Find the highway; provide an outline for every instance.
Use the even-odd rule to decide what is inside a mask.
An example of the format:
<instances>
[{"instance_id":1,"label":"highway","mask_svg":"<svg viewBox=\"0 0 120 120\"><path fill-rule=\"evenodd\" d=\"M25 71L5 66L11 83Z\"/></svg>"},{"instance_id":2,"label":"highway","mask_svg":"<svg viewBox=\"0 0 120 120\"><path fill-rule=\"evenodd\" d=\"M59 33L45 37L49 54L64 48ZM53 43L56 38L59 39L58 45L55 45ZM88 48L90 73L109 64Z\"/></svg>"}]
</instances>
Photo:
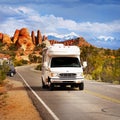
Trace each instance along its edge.
<instances>
[{"instance_id":1,"label":"highway","mask_svg":"<svg viewBox=\"0 0 120 120\"><path fill-rule=\"evenodd\" d=\"M56 87L54 91L50 91L49 89L44 89L40 86L42 86L41 79L41 73L39 70L38 72L33 70L33 66L23 66L21 67L17 67L17 73L13 78L13 79L22 81L25 85L26 89L28 93L43 119L44 120L120 120L120 85L115 85L108 83L97 82L89 80L85 80L85 88L82 92L78 88L73 89L69 87L63 88Z\"/></svg>"}]
</instances>

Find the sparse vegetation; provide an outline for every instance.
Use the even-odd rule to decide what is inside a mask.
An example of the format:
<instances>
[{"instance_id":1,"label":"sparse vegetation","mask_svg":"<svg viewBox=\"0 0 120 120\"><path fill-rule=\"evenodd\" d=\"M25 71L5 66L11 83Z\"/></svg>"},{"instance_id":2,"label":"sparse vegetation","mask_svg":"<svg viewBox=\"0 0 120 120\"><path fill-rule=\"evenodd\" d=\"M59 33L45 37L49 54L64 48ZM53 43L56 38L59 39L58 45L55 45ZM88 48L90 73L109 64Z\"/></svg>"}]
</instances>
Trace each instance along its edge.
<instances>
[{"instance_id":1,"label":"sparse vegetation","mask_svg":"<svg viewBox=\"0 0 120 120\"><path fill-rule=\"evenodd\" d=\"M16 51L18 49L16 45L13 43L9 46L9 50L12 51Z\"/></svg>"},{"instance_id":2,"label":"sparse vegetation","mask_svg":"<svg viewBox=\"0 0 120 120\"><path fill-rule=\"evenodd\" d=\"M0 84L4 83L3 82L4 79L5 81L6 75L4 71L0 69Z\"/></svg>"},{"instance_id":3,"label":"sparse vegetation","mask_svg":"<svg viewBox=\"0 0 120 120\"><path fill-rule=\"evenodd\" d=\"M35 69L38 70L40 70L41 72L42 68L42 63L39 63L41 64L37 65Z\"/></svg>"},{"instance_id":4,"label":"sparse vegetation","mask_svg":"<svg viewBox=\"0 0 120 120\"><path fill-rule=\"evenodd\" d=\"M14 65L17 66L21 66L29 63L28 62L27 60L21 60L17 61L19 60L14 60Z\"/></svg>"},{"instance_id":5,"label":"sparse vegetation","mask_svg":"<svg viewBox=\"0 0 120 120\"><path fill-rule=\"evenodd\" d=\"M36 51L42 51L42 49L47 45L44 43L40 44L42 45L38 44L34 49Z\"/></svg>"},{"instance_id":6,"label":"sparse vegetation","mask_svg":"<svg viewBox=\"0 0 120 120\"><path fill-rule=\"evenodd\" d=\"M9 71L9 67L7 65L5 61L4 61L2 65L0 65L0 83L1 85L6 78L6 73Z\"/></svg>"},{"instance_id":7,"label":"sparse vegetation","mask_svg":"<svg viewBox=\"0 0 120 120\"><path fill-rule=\"evenodd\" d=\"M36 56L35 54L30 54L29 57L30 62L33 63L41 63L42 59L40 56Z\"/></svg>"},{"instance_id":8,"label":"sparse vegetation","mask_svg":"<svg viewBox=\"0 0 120 120\"><path fill-rule=\"evenodd\" d=\"M92 76L92 79L100 81L113 83L116 84L120 84L120 56L119 58L120 54L120 49L116 50L114 50L99 48L94 47L90 46L92 47L81 47L81 57L82 61L86 61L85 60L88 62L88 65L86 69L85 70L85 74L88 74Z\"/></svg>"}]
</instances>

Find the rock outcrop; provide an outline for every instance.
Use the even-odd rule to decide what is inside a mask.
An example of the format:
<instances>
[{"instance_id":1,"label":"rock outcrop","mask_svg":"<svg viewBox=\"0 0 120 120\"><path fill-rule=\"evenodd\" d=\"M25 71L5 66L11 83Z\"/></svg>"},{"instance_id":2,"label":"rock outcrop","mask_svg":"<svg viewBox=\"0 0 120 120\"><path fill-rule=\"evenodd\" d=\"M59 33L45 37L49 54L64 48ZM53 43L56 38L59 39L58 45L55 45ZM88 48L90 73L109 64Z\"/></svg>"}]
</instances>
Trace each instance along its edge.
<instances>
[{"instance_id":1,"label":"rock outcrop","mask_svg":"<svg viewBox=\"0 0 120 120\"><path fill-rule=\"evenodd\" d=\"M56 43L63 43L65 45L71 46L72 45L76 45L80 47L83 46L88 46L88 47L92 45L90 44L82 37L77 37L79 38L68 40L66 40L61 42L54 40L50 40L51 45L55 44Z\"/></svg>"},{"instance_id":2,"label":"rock outcrop","mask_svg":"<svg viewBox=\"0 0 120 120\"><path fill-rule=\"evenodd\" d=\"M32 31L31 34L32 41L35 46L36 44L36 39L34 31Z\"/></svg>"},{"instance_id":3,"label":"rock outcrop","mask_svg":"<svg viewBox=\"0 0 120 120\"><path fill-rule=\"evenodd\" d=\"M27 50L33 50L35 46L33 43L32 39L29 32L27 28L23 28L20 30L16 30L14 36L13 41L18 47L18 49L23 49L24 51Z\"/></svg>"},{"instance_id":4,"label":"rock outcrop","mask_svg":"<svg viewBox=\"0 0 120 120\"><path fill-rule=\"evenodd\" d=\"M10 44L12 43L10 36L6 34L4 34L3 37L3 43Z\"/></svg>"},{"instance_id":5,"label":"rock outcrop","mask_svg":"<svg viewBox=\"0 0 120 120\"><path fill-rule=\"evenodd\" d=\"M38 30L37 33L37 42L38 44L42 44L42 36L40 30Z\"/></svg>"},{"instance_id":6,"label":"rock outcrop","mask_svg":"<svg viewBox=\"0 0 120 120\"><path fill-rule=\"evenodd\" d=\"M0 33L0 42L2 42L3 38L3 33Z\"/></svg>"},{"instance_id":7,"label":"rock outcrop","mask_svg":"<svg viewBox=\"0 0 120 120\"><path fill-rule=\"evenodd\" d=\"M17 29L14 34L13 39L13 43L15 44L19 37L19 32L21 32Z\"/></svg>"},{"instance_id":8,"label":"rock outcrop","mask_svg":"<svg viewBox=\"0 0 120 120\"><path fill-rule=\"evenodd\" d=\"M4 43L2 44L7 44L8 45L12 43L10 36L6 34L0 33L0 42Z\"/></svg>"}]
</instances>

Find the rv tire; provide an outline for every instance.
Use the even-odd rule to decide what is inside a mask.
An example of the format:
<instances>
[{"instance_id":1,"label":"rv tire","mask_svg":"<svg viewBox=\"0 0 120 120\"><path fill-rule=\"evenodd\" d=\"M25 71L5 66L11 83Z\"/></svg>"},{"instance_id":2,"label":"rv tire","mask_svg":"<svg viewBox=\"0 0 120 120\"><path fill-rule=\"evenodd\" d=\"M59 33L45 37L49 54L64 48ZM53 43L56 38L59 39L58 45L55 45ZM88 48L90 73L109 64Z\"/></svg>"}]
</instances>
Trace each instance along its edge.
<instances>
[{"instance_id":1,"label":"rv tire","mask_svg":"<svg viewBox=\"0 0 120 120\"><path fill-rule=\"evenodd\" d=\"M80 83L79 86L79 90L84 90L84 83Z\"/></svg>"},{"instance_id":2,"label":"rv tire","mask_svg":"<svg viewBox=\"0 0 120 120\"><path fill-rule=\"evenodd\" d=\"M54 84L50 83L49 89L50 89L51 92L54 88Z\"/></svg>"}]
</instances>

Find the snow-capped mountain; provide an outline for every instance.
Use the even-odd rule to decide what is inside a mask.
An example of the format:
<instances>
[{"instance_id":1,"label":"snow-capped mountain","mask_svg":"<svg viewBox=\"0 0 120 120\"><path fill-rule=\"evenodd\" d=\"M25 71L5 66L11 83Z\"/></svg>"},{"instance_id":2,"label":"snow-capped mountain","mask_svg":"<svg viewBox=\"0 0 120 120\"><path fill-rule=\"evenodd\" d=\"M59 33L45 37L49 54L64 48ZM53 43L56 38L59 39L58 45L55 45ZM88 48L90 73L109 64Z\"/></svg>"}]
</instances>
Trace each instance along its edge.
<instances>
[{"instance_id":1,"label":"snow-capped mountain","mask_svg":"<svg viewBox=\"0 0 120 120\"><path fill-rule=\"evenodd\" d=\"M105 48L116 49L120 48L120 43L119 45L120 41L120 40L116 38L113 36L106 36L103 35L95 37L91 38L87 38L86 36L87 43L88 42L93 45L97 47L101 47ZM79 37L80 37L80 36L73 32L72 32L68 34L61 34L53 33L49 33L45 34L48 38L50 40L65 41L66 40L75 39Z\"/></svg>"},{"instance_id":2,"label":"snow-capped mountain","mask_svg":"<svg viewBox=\"0 0 120 120\"><path fill-rule=\"evenodd\" d=\"M91 39L87 39L88 42L97 47L107 48L112 49L116 49L120 48L120 39L117 38L113 36L106 36L100 35L102 36L95 37Z\"/></svg>"},{"instance_id":3,"label":"snow-capped mountain","mask_svg":"<svg viewBox=\"0 0 120 120\"><path fill-rule=\"evenodd\" d=\"M77 33L72 32L68 34L64 34L50 33L46 34L49 40L57 40L61 41L65 40L74 39L80 36L76 34Z\"/></svg>"}]
</instances>

